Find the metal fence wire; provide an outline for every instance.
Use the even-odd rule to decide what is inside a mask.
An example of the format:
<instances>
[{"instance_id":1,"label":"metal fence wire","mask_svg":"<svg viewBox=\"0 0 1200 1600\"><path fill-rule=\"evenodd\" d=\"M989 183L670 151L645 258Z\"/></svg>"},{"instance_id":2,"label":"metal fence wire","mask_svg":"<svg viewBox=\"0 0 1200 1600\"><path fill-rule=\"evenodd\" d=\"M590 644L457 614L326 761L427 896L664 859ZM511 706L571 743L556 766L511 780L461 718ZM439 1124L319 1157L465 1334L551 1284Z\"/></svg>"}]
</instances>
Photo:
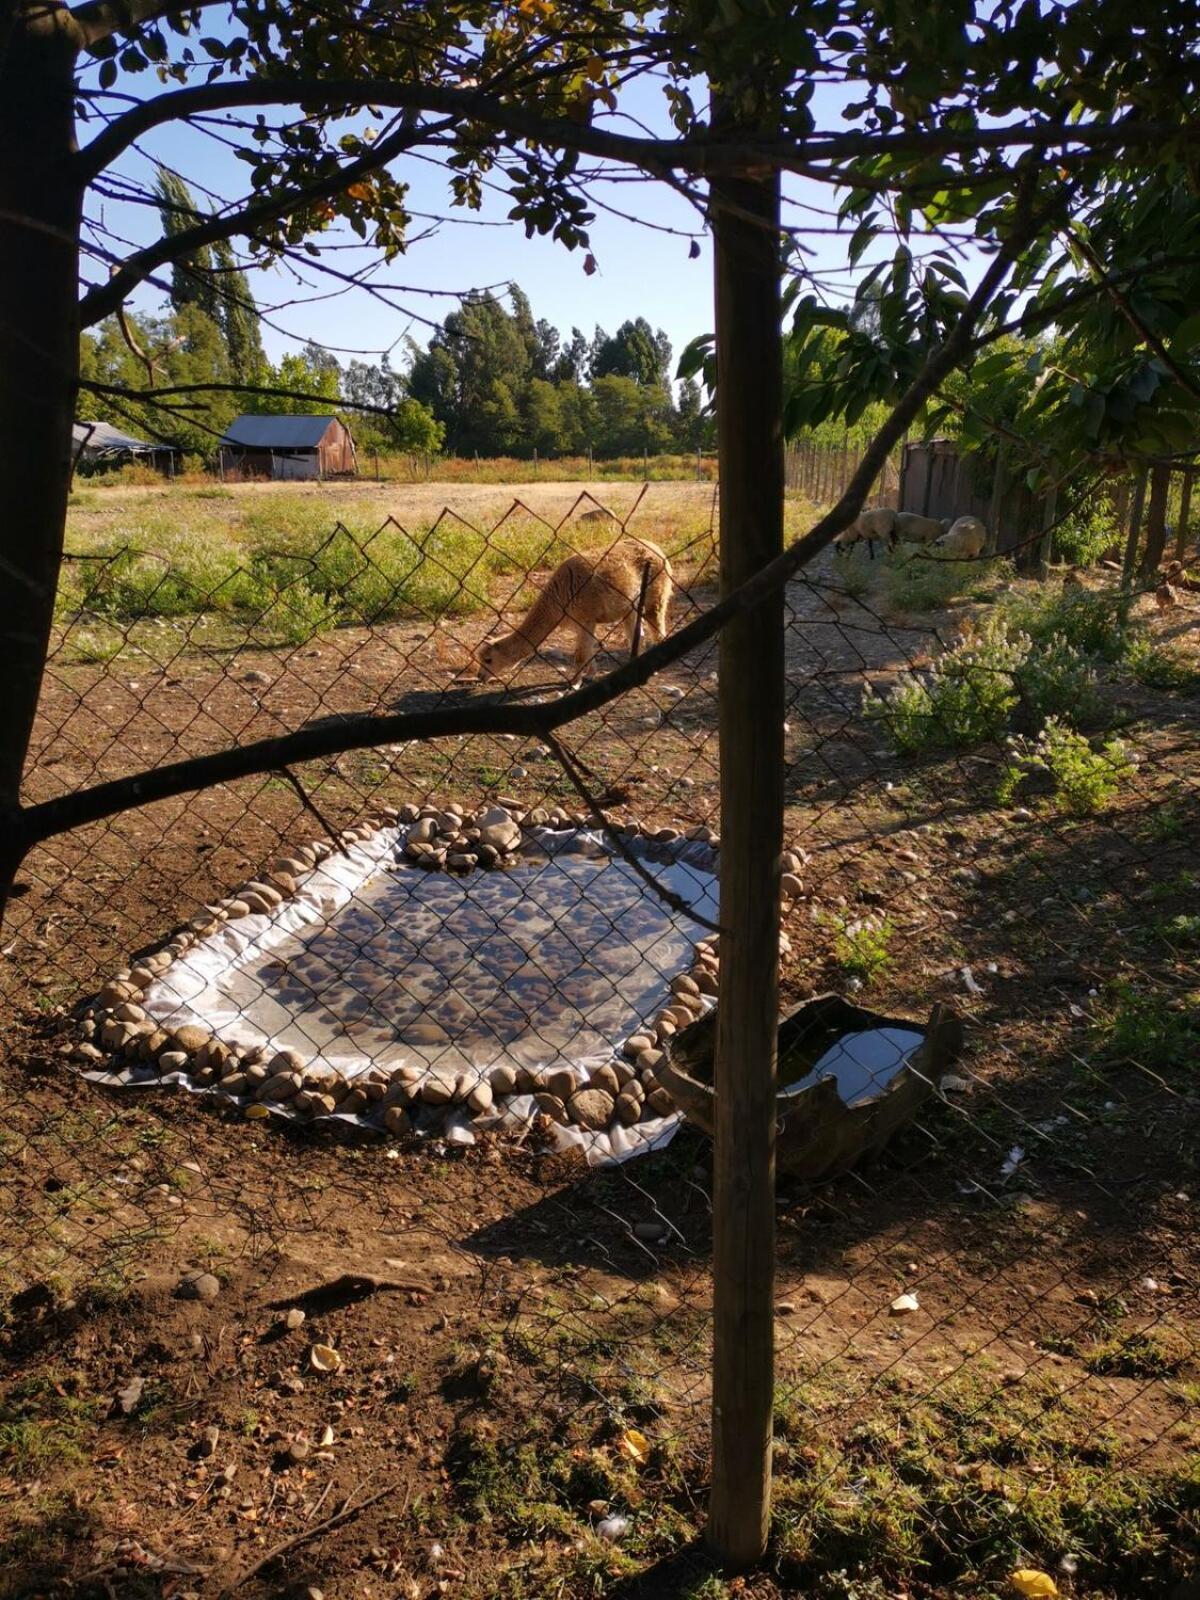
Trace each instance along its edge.
<instances>
[{"instance_id":1,"label":"metal fence wire","mask_svg":"<svg viewBox=\"0 0 1200 1600\"><path fill-rule=\"evenodd\" d=\"M0 1496L8 1594L648 1595L987 1596L1009 1593L1115 1596L1189 1594L1199 1549L1197 1259L1197 592L1182 568L1168 601L1093 570L1019 579L1003 560L944 561L904 544L887 556L827 554L787 587L787 772L780 964L787 1013L832 993L855 1029L923 1027L939 1004L964 1020L963 1050L921 1074L884 1149L845 1118L889 1085L914 1040L779 1109L774 1530L769 1569L726 1583L698 1550L710 1461L710 1013L718 987L720 834L715 645L704 646L549 741L482 734L370 748L158 802L54 838L26 861L3 944ZM285 547L80 548L69 562L26 786L31 801L352 713L558 696L578 675L570 617L595 618L602 652L651 643L670 565L669 632L713 603L716 510L680 515L656 485L617 518L586 496L553 521L518 501L486 524L448 507L418 528L387 520L367 539L340 525ZM664 1067L675 1061L701 1089L686 1118Z\"/></svg>"}]
</instances>

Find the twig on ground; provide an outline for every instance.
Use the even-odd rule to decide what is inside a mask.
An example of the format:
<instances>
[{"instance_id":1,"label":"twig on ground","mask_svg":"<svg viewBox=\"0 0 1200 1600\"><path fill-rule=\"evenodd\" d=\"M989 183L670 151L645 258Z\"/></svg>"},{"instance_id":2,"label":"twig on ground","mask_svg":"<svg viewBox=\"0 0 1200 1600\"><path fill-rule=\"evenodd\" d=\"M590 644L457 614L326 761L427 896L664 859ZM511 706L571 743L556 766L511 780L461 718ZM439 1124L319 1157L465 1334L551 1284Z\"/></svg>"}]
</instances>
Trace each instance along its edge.
<instances>
[{"instance_id":1,"label":"twig on ground","mask_svg":"<svg viewBox=\"0 0 1200 1600\"><path fill-rule=\"evenodd\" d=\"M334 1304L348 1304L378 1292L406 1292L431 1294L430 1284L414 1281L386 1279L363 1273L344 1273L337 1278L269 1303L270 1309L282 1309L301 1305L327 1308Z\"/></svg>"},{"instance_id":2,"label":"twig on ground","mask_svg":"<svg viewBox=\"0 0 1200 1600\"><path fill-rule=\"evenodd\" d=\"M304 809L312 813L335 847L335 853L348 854L348 847L339 841L339 830L330 823L288 766L281 766L278 771L295 791Z\"/></svg>"},{"instance_id":3,"label":"twig on ground","mask_svg":"<svg viewBox=\"0 0 1200 1600\"><path fill-rule=\"evenodd\" d=\"M372 1495L354 1505L350 1503L357 1490L352 1490L346 1501L338 1512L321 1522L304 1529L268 1550L258 1561L230 1581L220 1593L221 1600L249 1582L272 1563L295 1548L335 1528L356 1517L399 1487L399 1481L390 1483Z\"/></svg>"},{"instance_id":4,"label":"twig on ground","mask_svg":"<svg viewBox=\"0 0 1200 1600\"><path fill-rule=\"evenodd\" d=\"M665 905L711 931L719 934L724 931L718 923L709 919L681 897L658 881L629 848L583 780L576 760L555 734L547 732L543 737L603 834L620 856Z\"/></svg>"}]
</instances>

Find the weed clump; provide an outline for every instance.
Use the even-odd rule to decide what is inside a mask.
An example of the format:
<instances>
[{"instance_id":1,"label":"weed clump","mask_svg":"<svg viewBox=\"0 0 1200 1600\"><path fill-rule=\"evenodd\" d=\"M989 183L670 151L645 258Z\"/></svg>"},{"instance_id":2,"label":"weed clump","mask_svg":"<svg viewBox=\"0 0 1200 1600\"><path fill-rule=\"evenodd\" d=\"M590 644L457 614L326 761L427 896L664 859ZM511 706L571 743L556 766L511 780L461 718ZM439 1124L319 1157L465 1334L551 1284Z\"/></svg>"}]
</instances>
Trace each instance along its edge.
<instances>
[{"instance_id":1,"label":"weed clump","mask_svg":"<svg viewBox=\"0 0 1200 1600\"><path fill-rule=\"evenodd\" d=\"M866 917L859 919L850 919L840 916L835 918L835 956L844 970L865 985L870 984L885 971L891 960L889 947L896 927L889 917Z\"/></svg>"},{"instance_id":2,"label":"weed clump","mask_svg":"<svg viewBox=\"0 0 1200 1600\"><path fill-rule=\"evenodd\" d=\"M1021 782L1032 773L1041 771L1051 779L1055 799L1073 816L1093 815L1105 806L1135 769L1126 741L1113 738L1095 749L1089 740L1056 717L1049 717L1036 741L1025 739L1009 741L1016 760L1005 770L997 794L1002 804L1011 803Z\"/></svg>"},{"instance_id":3,"label":"weed clump","mask_svg":"<svg viewBox=\"0 0 1200 1600\"><path fill-rule=\"evenodd\" d=\"M990 598L999 582L1012 576L1010 564L1004 558L990 561L964 560L920 552L889 561L884 570L881 582L884 605L892 612L928 612L942 609L958 600Z\"/></svg>"},{"instance_id":4,"label":"weed clump","mask_svg":"<svg viewBox=\"0 0 1200 1600\"><path fill-rule=\"evenodd\" d=\"M868 691L864 699L864 714L881 722L898 752L907 754L937 748L964 749L1002 737L1020 706L1036 729L1055 714L1093 715L1099 706L1095 675L1085 656L1063 636L1051 635L1042 642L1010 626L1004 614L995 613L967 633L923 674L910 674L885 697Z\"/></svg>"}]
</instances>

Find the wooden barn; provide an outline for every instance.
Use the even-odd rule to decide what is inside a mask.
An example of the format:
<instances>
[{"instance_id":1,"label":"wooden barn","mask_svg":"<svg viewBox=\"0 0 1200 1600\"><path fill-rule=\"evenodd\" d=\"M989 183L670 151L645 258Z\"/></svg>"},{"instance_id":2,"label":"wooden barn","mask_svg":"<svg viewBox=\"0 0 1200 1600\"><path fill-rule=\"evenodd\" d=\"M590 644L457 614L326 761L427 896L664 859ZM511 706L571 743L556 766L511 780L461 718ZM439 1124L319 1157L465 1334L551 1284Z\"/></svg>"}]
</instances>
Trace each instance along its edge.
<instances>
[{"instance_id":1,"label":"wooden barn","mask_svg":"<svg viewBox=\"0 0 1200 1600\"><path fill-rule=\"evenodd\" d=\"M228 428L219 444L222 475L283 480L307 480L354 475L357 470L356 452L350 431L334 416L245 414L237 418Z\"/></svg>"}]
</instances>

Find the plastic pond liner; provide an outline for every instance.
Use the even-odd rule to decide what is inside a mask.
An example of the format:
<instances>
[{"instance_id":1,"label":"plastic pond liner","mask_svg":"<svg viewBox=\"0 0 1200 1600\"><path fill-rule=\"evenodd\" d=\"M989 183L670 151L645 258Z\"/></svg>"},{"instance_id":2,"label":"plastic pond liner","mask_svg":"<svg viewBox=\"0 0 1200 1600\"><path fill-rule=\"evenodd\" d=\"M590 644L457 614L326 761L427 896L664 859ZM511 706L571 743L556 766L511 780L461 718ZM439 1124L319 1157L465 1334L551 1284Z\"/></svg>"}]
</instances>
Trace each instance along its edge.
<instances>
[{"instance_id":1,"label":"plastic pond liner","mask_svg":"<svg viewBox=\"0 0 1200 1600\"><path fill-rule=\"evenodd\" d=\"M468 819L455 809L349 830L338 843L305 846L181 931L158 954L116 976L83 1015L77 1058L91 1079L124 1087L166 1082L244 1103L249 1114L312 1118L328 1116L470 1144L478 1127L522 1127L543 1115L557 1146L579 1146L593 1164L621 1159L667 1142L680 1116L653 1076L662 1041L714 1004L718 957L701 921L716 921L718 851L707 829L664 839L626 828L620 845L672 895L669 905L601 834L559 815L522 827L512 811L492 806Z\"/></svg>"},{"instance_id":2,"label":"plastic pond liner","mask_svg":"<svg viewBox=\"0 0 1200 1600\"><path fill-rule=\"evenodd\" d=\"M712 831L623 827L617 843L589 827L584 816L491 804L475 811L408 806L277 859L263 876L204 910L157 951L116 975L68 1024L76 1036L70 1059L91 1080L122 1088L169 1083L239 1104L247 1117L332 1118L391 1132L472 1144L479 1129L544 1127L557 1148L579 1147L592 1165L619 1161L669 1143L688 1108L665 1055L676 1035L703 1034L718 988L717 920L719 845ZM781 1097L781 1115L819 1086L828 1112L856 1115L887 1096L922 1043L924 1029L848 1009L837 1030L824 1032ZM800 893L800 856L789 852L782 881L785 897Z\"/></svg>"}]
</instances>

